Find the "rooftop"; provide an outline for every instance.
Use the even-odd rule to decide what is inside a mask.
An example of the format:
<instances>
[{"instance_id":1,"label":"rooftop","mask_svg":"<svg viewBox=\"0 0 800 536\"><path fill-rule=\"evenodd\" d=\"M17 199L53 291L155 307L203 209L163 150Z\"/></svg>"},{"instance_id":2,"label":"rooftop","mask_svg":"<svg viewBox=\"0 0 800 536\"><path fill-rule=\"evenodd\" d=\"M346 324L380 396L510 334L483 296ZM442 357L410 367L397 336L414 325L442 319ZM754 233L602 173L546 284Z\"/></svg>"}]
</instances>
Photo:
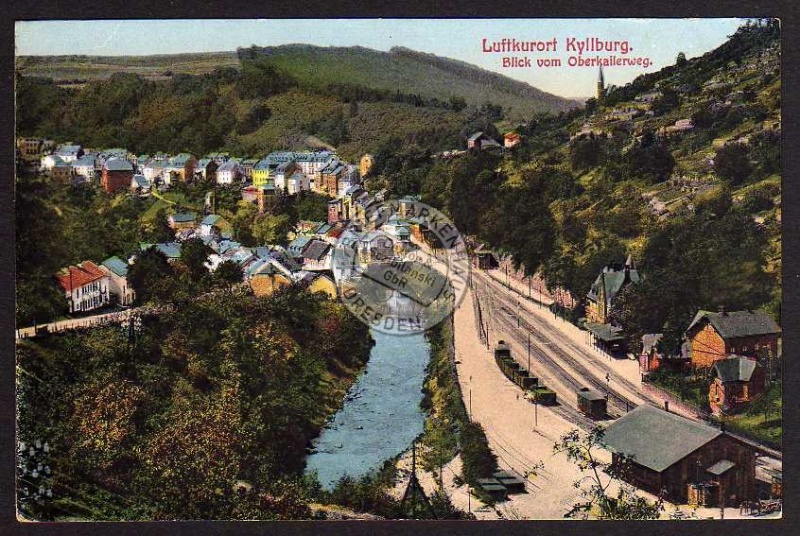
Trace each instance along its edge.
<instances>
[{"instance_id":1,"label":"rooftop","mask_svg":"<svg viewBox=\"0 0 800 536\"><path fill-rule=\"evenodd\" d=\"M181 213L177 213L171 216L172 221L176 223L183 223L194 222L196 219L196 214L193 212L185 212Z\"/></svg>"},{"instance_id":2,"label":"rooftop","mask_svg":"<svg viewBox=\"0 0 800 536\"><path fill-rule=\"evenodd\" d=\"M613 299L625 284L626 280L635 283L639 282L641 278L637 270L633 267L630 258L624 267L619 268L610 266L605 268L597 277L590 290L587 295L588 299L597 300L601 289L605 285L604 289L607 302Z\"/></svg>"},{"instance_id":3,"label":"rooftop","mask_svg":"<svg viewBox=\"0 0 800 536\"><path fill-rule=\"evenodd\" d=\"M61 270L55 275L60 285L65 291L70 292L75 289L103 278L107 275L95 264L91 261L87 260L75 266L70 266Z\"/></svg>"},{"instance_id":4,"label":"rooftop","mask_svg":"<svg viewBox=\"0 0 800 536\"><path fill-rule=\"evenodd\" d=\"M648 405L641 405L607 426L602 442L611 451L629 456L638 464L658 472L663 471L722 434L720 430Z\"/></svg>"},{"instance_id":5,"label":"rooftop","mask_svg":"<svg viewBox=\"0 0 800 536\"><path fill-rule=\"evenodd\" d=\"M133 167L131 163L127 160L119 158L111 158L106 161L103 167L109 171L133 171Z\"/></svg>"},{"instance_id":6,"label":"rooftop","mask_svg":"<svg viewBox=\"0 0 800 536\"><path fill-rule=\"evenodd\" d=\"M750 381L753 373L759 365L756 360L742 356L732 355L725 359L715 361L711 369L712 376L718 376L722 382L744 381L743 382Z\"/></svg>"},{"instance_id":7,"label":"rooftop","mask_svg":"<svg viewBox=\"0 0 800 536\"><path fill-rule=\"evenodd\" d=\"M720 335L724 339L772 334L779 334L781 329L770 316L763 312L757 311L751 311L711 312L702 310L697 313L687 330L687 334L707 320Z\"/></svg>"},{"instance_id":8,"label":"rooftop","mask_svg":"<svg viewBox=\"0 0 800 536\"><path fill-rule=\"evenodd\" d=\"M302 256L305 258L319 261L324 258L330 248L330 244L324 241L313 239L303 249Z\"/></svg>"},{"instance_id":9,"label":"rooftop","mask_svg":"<svg viewBox=\"0 0 800 536\"><path fill-rule=\"evenodd\" d=\"M219 215L209 214L201 221L201 225L213 225L217 223L220 219L221 218Z\"/></svg>"},{"instance_id":10,"label":"rooftop","mask_svg":"<svg viewBox=\"0 0 800 536\"><path fill-rule=\"evenodd\" d=\"M128 264L124 261L118 257L114 256L109 258L102 262L102 265L109 269L116 275L122 277L126 277L128 273Z\"/></svg>"}]
</instances>

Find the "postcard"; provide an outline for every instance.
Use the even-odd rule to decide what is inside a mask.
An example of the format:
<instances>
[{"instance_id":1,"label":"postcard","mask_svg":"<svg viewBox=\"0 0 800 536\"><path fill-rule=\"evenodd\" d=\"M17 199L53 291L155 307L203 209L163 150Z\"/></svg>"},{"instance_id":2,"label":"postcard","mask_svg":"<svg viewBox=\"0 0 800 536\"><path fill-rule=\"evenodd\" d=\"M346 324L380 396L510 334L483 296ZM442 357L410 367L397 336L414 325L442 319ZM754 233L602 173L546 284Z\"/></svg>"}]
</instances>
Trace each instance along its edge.
<instances>
[{"instance_id":1,"label":"postcard","mask_svg":"<svg viewBox=\"0 0 800 536\"><path fill-rule=\"evenodd\" d=\"M566 520L774 519L782 516L781 143L781 25L778 19L366 19L41 20L16 22L16 510L20 522L215 520Z\"/></svg>"}]
</instances>

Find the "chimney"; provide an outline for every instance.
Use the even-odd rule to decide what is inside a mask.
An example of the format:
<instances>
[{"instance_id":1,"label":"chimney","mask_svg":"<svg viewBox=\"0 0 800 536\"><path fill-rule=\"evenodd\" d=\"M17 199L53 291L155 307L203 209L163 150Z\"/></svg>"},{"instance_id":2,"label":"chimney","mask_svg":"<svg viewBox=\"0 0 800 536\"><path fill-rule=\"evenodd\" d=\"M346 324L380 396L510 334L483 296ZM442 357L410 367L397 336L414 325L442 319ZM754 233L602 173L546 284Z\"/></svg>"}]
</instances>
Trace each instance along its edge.
<instances>
[{"instance_id":1,"label":"chimney","mask_svg":"<svg viewBox=\"0 0 800 536\"><path fill-rule=\"evenodd\" d=\"M666 400L664 402L664 407L665 411L669 412L669 402L670 401Z\"/></svg>"}]
</instances>

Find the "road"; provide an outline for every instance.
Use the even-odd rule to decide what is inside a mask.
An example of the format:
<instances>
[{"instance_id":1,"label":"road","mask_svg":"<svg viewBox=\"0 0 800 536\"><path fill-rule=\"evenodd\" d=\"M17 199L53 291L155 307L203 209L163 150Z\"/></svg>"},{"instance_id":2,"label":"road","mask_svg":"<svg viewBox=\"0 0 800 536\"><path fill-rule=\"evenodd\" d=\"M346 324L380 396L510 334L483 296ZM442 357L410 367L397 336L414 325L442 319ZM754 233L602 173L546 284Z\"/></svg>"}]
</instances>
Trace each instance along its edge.
<instances>
[{"instance_id":1,"label":"road","mask_svg":"<svg viewBox=\"0 0 800 536\"><path fill-rule=\"evenodd\" d=\"M535 475L528 475L526 487L528 493L512 495L509 501L499 504L497 508L506 519L561 519L578 498L578 491L571 484L581 476L576 466L569 462L564 454L553 454L553 447L560 436L577 427L551 408L535 406L523 397L521 390L504 376L494 361L493 356L479 336L472 291L468 289L454 316L456 355L459 381L465 404L472 419L483 426L491 449L497 455L500 468L514 472L524 477L540 462L544 462L544 468Z\"/></svg>"},{"instance_id":2,"label":"road","mask_svg":"<svg viewBox=\"0 0 800 536\"><path fill-rule=\"evenodd\" d=\"M81 329L116 323L118 324L126 321L135 313L143 313L150 310L146 308L135 308L122 311L112 312L77 318L68 319L60 321L21 328L17 328L16 333L16 339L19 340L36 336L36 329L40 330L44 329L52 333L74 329Z\"/></svg>"}]
</instances>

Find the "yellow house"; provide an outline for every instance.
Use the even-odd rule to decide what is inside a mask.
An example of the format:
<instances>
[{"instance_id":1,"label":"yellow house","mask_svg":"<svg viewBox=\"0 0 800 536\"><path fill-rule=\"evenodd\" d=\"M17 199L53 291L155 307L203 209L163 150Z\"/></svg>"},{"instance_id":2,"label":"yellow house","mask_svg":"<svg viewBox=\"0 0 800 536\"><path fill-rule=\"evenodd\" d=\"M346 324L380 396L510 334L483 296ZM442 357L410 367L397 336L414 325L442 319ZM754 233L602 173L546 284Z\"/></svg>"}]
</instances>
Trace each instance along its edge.
<instances>
[{"instance_id":1,"label":"yellow house","mask_svg":"<svg viewBox=\"0 0 800 536\"><path fill-rule=\"evenodd\" d=\"M315 278L308 288L309 292L325 292L330 298L335 300L338 296L337 287L334 281L328 275L321 274Z\"/></svg>"},{"instance_id":2,"label":"yellow house","mask_svg":"<svg viewBox=\"0 0 800 536\"><path fill-rule=\"evenodd\" d=\"M279 289L284 286L290 285L291 281L285 275L278 272L274 273L269 273L265 272L254 275L250 280L250 285L255 295L260 297L269 296Z\"/></svg>"},{"instance_id":3,"label":"yellow house","mask_svg":"<svg viewBox=\"0 0 800 536\"><path fill-rule=\"evenodd\" d=\"M257 188L262 188L268 186L270 177L268 159L264 158L256 164L254 166L251 173L253 186Z\"/></svg>"}]
</instances>

